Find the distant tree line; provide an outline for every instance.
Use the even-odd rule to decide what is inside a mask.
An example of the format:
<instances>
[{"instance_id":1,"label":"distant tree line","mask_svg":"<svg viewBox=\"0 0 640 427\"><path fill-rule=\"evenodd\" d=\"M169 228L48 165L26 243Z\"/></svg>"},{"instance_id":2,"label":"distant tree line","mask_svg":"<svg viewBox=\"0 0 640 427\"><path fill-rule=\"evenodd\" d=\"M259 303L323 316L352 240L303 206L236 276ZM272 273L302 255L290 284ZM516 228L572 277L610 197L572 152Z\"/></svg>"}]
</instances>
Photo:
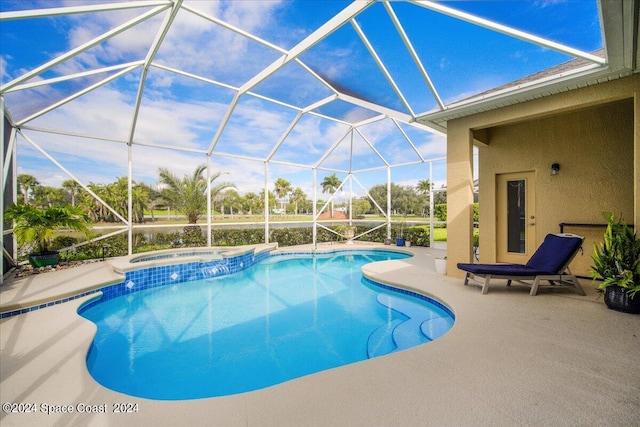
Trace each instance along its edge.
<instances>
[{"instance_id":1,"label":"distant tree line","mask_svg":"<svg viewBox=\"0 0 640 427\"><path fill-rule=\"evenodd\" d=\"M95 222L119 222L120 218L128 220L128 177L120 177L110 184L88 183L85 190L76 180L65 180L60 188L41 185L33 175L22 174L17 177L20 202L43 208L53 206L70 205L80 207ZM163 167L158 170L158 184L156 188L142 182L133 182L131 187L132 203L132 222L142 223L148 220L154 221L157 210L166 211L168 217L179 214L184 215L188 223L195 224L207 211L207 187L206 166L200 164L191 174L179 177ZM223 173L217 172L211 178L211 198L214 215L264 215L265 205L264 192L239 194L235 185L221 180ZM430 190L432 184L427 180L421 180L415 187L390 184L392 215L409 216L428 216ZM300 187L294 187L285 178L277 178L272 191L268 191L270 213L293 215L313 213L313 202ZM367 197L353 198L351 202L354 217L370 214L380 214L376 204L385 212L387 211L387 184L378 184L367 190L375 204ZM336 207L333 196L342 183L335 173L325 177L321 184L323 194L328 194L331 198L329 210L332 216ZM446 203L446 191L435 191L434 204L438 205ZM348 209L349 201L342 201L336 206L342 210ZM317 205L320 209L326 202L318 199Z\"/></svg>"}]
</instances>

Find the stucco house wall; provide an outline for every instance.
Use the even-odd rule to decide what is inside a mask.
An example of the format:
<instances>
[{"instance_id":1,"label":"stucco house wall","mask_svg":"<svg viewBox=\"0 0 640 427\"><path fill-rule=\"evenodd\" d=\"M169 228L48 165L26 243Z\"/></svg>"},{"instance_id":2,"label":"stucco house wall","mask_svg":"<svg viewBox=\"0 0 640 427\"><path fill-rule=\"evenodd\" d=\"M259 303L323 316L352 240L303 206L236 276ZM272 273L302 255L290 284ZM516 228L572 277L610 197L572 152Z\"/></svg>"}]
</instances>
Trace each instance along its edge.
<instances>
[{"instance_id":1,"label":"stucco house wall","mask_svg":"<svg viewBox=\"0 0 640 427\"><path fill-rule=\"evenodd\" d=\"M534 170L536 183L536 239L539 244L547 233L559 232L559 223L605 223L602 212L610 211L622 215L629 224L639 224L640 213L640 76L634 76L454 120L448 122L448 275L462 277L463 273L455 268L456 262L471 262L471 221L468 217L472 200L470 170L473 158L468 149L474 144L479 146L480 262L496 262L496 174ZM575 274L589 275L593 243L601 238L602 228L567 227L565 231L586 236L584 255L577 257L571 267ZM560 163L560 172L556 177L550 174L552 163Z\"/></svg>"}]
</instances>

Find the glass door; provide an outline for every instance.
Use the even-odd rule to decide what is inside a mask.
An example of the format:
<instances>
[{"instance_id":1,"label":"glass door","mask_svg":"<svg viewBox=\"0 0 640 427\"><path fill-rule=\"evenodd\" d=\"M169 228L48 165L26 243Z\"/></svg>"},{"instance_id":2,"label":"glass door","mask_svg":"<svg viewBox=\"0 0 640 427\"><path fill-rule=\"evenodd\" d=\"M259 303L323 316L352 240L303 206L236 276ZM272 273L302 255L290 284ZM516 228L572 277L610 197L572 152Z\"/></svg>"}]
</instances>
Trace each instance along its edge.
<instances>
[{"instance_id":1,"label":"glass door","mask_svg":"<svg viewBox=\"0 0 640 427\"><path fill-rule=\"evenodd\" d=\"M524 173L502 174L497 176L497 194L496 198L497 204L497 262L525 263L536 249L535 234L535 172L522 172Z\"/></svg>"}]
</instances>

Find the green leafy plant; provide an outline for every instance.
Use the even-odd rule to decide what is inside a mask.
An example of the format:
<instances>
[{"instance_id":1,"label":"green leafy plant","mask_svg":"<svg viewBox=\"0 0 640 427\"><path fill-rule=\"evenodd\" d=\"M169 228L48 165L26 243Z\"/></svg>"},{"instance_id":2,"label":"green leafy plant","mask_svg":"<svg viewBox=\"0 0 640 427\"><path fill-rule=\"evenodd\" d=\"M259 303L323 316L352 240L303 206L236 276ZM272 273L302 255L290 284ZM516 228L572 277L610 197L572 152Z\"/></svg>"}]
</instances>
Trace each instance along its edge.
<instances>
[{"instance_id":1,"label":"green leafy plant","mask_svg":"<svg viewBox=\"0 0 640 427\"><path fill-rule=\"evenodd\" d=\"M353 239L356 233L356 227L351 225L340 225L336 227L336 232L338 232L343 238L348 239Z\"/></svg>"},{"instance_id":2,"label":"green leafy plant","mask_svg":"<svg viewBox=\"0 0 640 427\"><path fill-rule=\"evenodd\" d=\"M430 246L430 233L429 226L412 226L407 228L404 233L406 239L411 242L415 246Z\"/></svg>"},{"instance_id":3,"label":"green leafy plant","mask_svg":"<svg viewBox=\"0 0 640 427\"><path fill-rule=\"evenodd\" d=\"M26 204L13 204L6 209L4 214L6 219L14 222L13 230L19 244L32 244L34 248L33 253L37 253L42 254L50 252L50 246L57 230L64 229L68 229L88 233L89 217L77 207L67 206L55 206L42 209Z\"/></svg>"},{"instance_id":4,"label":"green leafy plant","mask_svg":"<svg viewBox=\"0 0 640 427\"><path fill-rule=\"evenodd\" d=\"M616 219L614 214L607 214L608 222L603 241L599 244L594 245L592 276L595 280L603 280L597 289L602 292L609 286L618 286L625 289L632 299L640 290L640 240L634 232L624 221Z\"/></svg>"}]
</instances>

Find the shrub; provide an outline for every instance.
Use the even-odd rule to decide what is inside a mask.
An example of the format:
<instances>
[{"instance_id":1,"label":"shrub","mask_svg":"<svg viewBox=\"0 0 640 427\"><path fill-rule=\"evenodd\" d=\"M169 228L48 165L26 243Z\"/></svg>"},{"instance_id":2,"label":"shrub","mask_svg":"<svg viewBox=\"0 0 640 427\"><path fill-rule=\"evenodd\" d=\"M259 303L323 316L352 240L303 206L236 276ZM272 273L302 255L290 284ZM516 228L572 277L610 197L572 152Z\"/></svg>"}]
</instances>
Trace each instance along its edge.
<instances>
[{"instance_id":1,"label":"shrub","mask_svg":"<svg viewBox=\"0 0 640 427\"><path fill-rule=\"evenodd\" d=\"M58 251L58 250L72 246L77 243L78 243L78 239L72 236L65 235L61 235L56 237L52 240L51 246L51 250Z\"/></svg>"},{"instance_id":2,"label":"shrub","mask_svg":"<svg viewBox=\"0 0 640 427\"><path fill-rule=\"evenodd\" d=\"M442 221L447 221L447 204L435 204L434 207L434 216L437 220ZM473 204L473 220L476 224L479 220L479 205L477 202Z\"/></svg>"},{"instance_id":3,"label":"shrub","mask_svg":"<svg viewBox=\"0 0 640 427\"><path fill-rule=\"evenodd\" d=\"M447 204L435 204L434 207L434 216L437 220L442 221L446 221L447 219Z\"/></svg>"},{"instance_id":4,"label":"shrub","mask_svg":"<svg viewBox=\"0 0 640 427\"><path fill-rule=\"evenodd\" d=\"M206 246L207 242L206 235L199 229L194 228L169 233L157 232L150 239L141 233L135 233L133 237L133 253L139 253L172 248L199 247ZM103 250L106 257L115 257L127 255L128 247L126 234L121 234L87 244L65 254L67 260L99 259L103 257ZM251 245L264 243L264 228L241 229L221 228L212 231L212 245L217 246L234 246ZM308 244L312 244L313 232L312 227L297 227L293 228L271 229L269 238L270 242L277 242L281 247ZM406 239L416 246L429 246L429 226L417 226L411 227L401 226ZM317 227L317 239L319 243L344 241L344 238L323 228ZM383 243L386 238L386 227L381 227L358 239L364 241ZM66 236L60 236L56 241L61 248L70 246L76 243L76 239ZM356 226L356 235L369 231L373 227L367 226ZM400 232L401 225L392 225L391 231L393 236ZM340 226L329 227L337 232Z\"/></svg>"},{"instance_id":5,"label":"shrub","mask_svg":"<svg viewBox=\"0 0 640 427\"><path fill-rule=\"evenodd\" d=\"M430 231L429 226L413 226L405 229L405 239L409 241L416 246L422 246L426 247L430 246Z\"/></svg>"}]
</instances>

